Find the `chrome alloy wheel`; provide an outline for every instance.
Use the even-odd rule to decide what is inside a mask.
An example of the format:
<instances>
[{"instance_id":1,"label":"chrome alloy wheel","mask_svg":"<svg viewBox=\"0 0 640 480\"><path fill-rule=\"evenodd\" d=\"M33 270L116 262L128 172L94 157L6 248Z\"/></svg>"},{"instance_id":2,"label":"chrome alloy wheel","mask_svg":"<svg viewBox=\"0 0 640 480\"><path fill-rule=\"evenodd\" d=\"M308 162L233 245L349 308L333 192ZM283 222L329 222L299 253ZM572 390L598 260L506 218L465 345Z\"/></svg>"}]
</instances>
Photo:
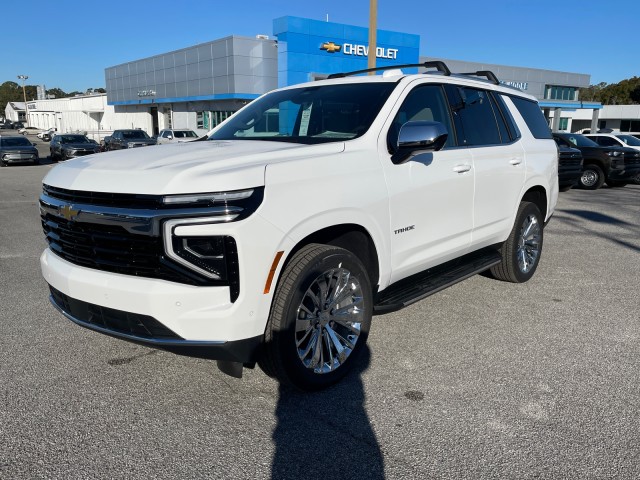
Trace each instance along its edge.
<instances>
[{"instance_id":1,"label":"chrome alloy wheel","mask_svg":"<svg viewBox=\"0 0 640 480\"><path fill-rule=\"evenodd\" d=\"M317 374L329 373L340 367L352 352L360 336L364 314L362 288L357 278L344 268L336 268L324 272L315 279L304 295L297 311L295 338L298 356L303 365Z\"/></svg>"},{"instance_id":2,"label":"chrome alloy wheel","mask_svg":"<svg viewBox=\"0 0 640 480\"><path fill-rule=\"evenodd\" d=\"M518 241L516 255L519 269L523 273L527 273L535 266L540 254L540 247L541 231L539 222L535 215L530 214L525 219L522 225Z\"/></svg>"},{"instance_id":3,"label":"chrome alloy wheel","mask_svg":"<svg viewBox=\"0 0 640 480\"><path fill-rule=\"evenodd\" d=\"M584 186L589 187L595 186L598 181L598 173L593 170L584 170L581 176L581 182Z\"/></svg>"}]
</instances>

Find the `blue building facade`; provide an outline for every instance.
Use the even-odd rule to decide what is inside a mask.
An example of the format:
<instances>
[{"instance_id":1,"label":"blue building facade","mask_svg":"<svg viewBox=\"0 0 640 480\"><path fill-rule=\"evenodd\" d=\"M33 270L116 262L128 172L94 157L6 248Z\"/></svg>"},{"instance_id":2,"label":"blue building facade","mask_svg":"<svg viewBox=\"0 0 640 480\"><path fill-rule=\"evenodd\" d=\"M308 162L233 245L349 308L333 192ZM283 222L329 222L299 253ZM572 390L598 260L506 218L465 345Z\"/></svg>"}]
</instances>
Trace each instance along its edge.
<instances>
[{"instance_id":1,"label":"blue building facade","mask_svg":"<svg viewBox=\"0 0 640 480\"><path fill-rule=\"evenodd\" d=\"M296 17L288 16L273 20L273 34L277 39L278 87L316 80L332 73L355 71L367 68L368 42L368 28ZM389 66L402 64L419 63L420 35L381 30L377 30L376 66Z\"/></svg>"}]
</instances>

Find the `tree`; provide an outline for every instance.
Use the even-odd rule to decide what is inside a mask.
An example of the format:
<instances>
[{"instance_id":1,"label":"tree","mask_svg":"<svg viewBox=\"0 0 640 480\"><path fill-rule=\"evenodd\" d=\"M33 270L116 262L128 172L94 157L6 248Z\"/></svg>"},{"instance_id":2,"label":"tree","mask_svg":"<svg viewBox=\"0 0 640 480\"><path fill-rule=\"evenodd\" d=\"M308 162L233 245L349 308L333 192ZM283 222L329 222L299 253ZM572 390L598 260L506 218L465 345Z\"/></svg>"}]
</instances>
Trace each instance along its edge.
<instances>
[{"instance_id":1,"label":"tree","mask_svg":"<svg viewBox=\"0 0 640 480\"><path fill-rule=\"evenodd\" d=\"M630 96L631 100L635 103L640 103L640 85L638 85L630 92Z\"/></svg>"},{"instance_id":2,"label":"tree","mask_svg":"<svg viewBox=\"0 0 640 480\"><path fill-rule=\"evenodd\" d=\"M47 96L51 96L57 98L63 98L67 97L67 94L61 89L56 87L51 89L46 90L46 92Z\"/></svg>"}]
</instances>

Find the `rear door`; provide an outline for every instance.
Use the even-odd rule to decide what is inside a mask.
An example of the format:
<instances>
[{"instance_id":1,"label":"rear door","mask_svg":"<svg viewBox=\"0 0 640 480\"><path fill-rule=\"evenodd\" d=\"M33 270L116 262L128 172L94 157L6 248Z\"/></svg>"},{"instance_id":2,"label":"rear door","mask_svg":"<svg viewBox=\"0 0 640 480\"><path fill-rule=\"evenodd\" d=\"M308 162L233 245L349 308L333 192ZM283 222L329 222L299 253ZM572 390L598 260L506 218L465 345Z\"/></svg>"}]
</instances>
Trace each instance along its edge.
<instances>
[{"instance_id":1,"label":"rear door","mask_svg":"<svg viewBox=\"0 0 640 480\"><path fill-rule=\"evenodd\" d=\"M447 92L451 105L460 143L468 148L473 160L475 175L475 190L473 200L473 221L472 248L476 249L505 240L505 233L511 230L514 214L519 202L526 175L525 153L518 137L518 132L512 121L505 117L506 113L500 99L488 90L460 85L447 85Z\"/></svg>"}]
</instances>

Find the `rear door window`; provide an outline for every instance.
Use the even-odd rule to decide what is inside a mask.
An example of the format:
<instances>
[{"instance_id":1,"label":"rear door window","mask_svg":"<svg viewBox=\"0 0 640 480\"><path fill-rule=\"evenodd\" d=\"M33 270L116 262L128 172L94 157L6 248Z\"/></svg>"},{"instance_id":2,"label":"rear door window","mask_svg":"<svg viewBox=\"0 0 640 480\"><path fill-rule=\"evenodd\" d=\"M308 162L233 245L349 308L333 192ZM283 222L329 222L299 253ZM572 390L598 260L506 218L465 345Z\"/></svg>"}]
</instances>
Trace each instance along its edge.
<instances>
[{"instance_id":1,"label":"rear door window","mask_svg":"<svg viewBox=\"0 0 640 480\"><path fill-rule=\"evenodd\" d=\"M524 119L533 136L538 139L551 139L552 137L551 131L547 122L537 102L522 98L523 97L510 96L511 99Z\"/></svg>"}]
</instances>

